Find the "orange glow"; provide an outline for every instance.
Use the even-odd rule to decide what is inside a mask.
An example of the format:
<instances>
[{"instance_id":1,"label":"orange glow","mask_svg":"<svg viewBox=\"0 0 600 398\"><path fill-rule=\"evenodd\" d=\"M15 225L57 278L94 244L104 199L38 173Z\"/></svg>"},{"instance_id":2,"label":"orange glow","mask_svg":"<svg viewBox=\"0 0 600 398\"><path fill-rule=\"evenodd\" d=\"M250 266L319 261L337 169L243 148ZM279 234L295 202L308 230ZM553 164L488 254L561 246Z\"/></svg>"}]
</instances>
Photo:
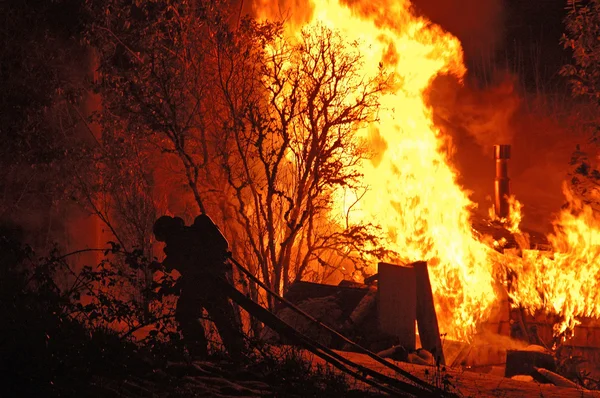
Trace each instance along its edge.
<instances>
[{"instance_id":1,"label":"orange glow","mask_svg":"<svg viewBox=\"0 0 600 398\"><path fill-rule=\"evenodd\" d=\"M365 58L364 76L375 76L380 63L397 77L394 89L381 98L380 122L361 132L374 152L373 158L360 166L368 192L349 211L347 203L354 203L358 198L348 197L348 192L341 193L332 217L345 224L346 212L351 223L372 222L381 225L386 235L389 247L401 256L397 261L428 260L441 332L454 339L469 340L479 324L487 319L497 298L495 287L504 283L515 303L533 311L541 309L564 317L564 322L556 326L556 332L561 333L575 325L577 316L600 317L599 261L600 249L600 222L591 211L568 194L571 208L563 211L556 222L555 232L549 239L556 253L549 255L523 247L522 257L510 253L503 255L494 250L491 239L480 240L472 230L471 215L473 205L466 190L457 184L457 172L449 161L452 154L452 145L433 124L431 110L424 104L423 93L438 74L452 74L460 80L466 72L461 45L458 39L425 19L413 15L408 1L336 0L319 0L313 5L311 18L304 10L296 23L287 24L291 34L295 34L306 20L338 30L349 42L357 41ZM501 220L512 233L520 233L521 203L511 196L510 201L511 216L509 220ZM263 2L259 11L262 17L279 18L279 8L270 10L270 3ZM517 274L517 279L509 283L498 271L500 265L506 274ZM572 209L579 209L577 215L573 215Z\"/></svg>"}]
</instances>

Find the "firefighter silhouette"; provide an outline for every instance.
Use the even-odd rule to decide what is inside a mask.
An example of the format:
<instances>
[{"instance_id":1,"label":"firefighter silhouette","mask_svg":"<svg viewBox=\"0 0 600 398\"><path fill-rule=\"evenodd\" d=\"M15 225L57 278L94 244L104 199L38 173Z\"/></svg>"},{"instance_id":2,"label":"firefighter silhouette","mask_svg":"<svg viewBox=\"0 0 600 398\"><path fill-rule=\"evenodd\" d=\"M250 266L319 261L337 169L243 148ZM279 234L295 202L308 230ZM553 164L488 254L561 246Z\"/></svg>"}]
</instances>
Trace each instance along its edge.
<instances>
[{"instance_id":1,"label":"firefighter silhouette","mask_svg":"<svg viewBox=\"0 0 600 398\"><path fill-rule=\"evenodd\" d=\"M181 292L177 304L175 318L183 336L183 340L190 354L195 357L206 357L208 353L208 343L200 318L205 308L215 324L225 347L231 357L239 358L243 352L244 344L239 323L234 310L222 287L227 281L227 269L228 243L218 228L207 215L203 214L196 218L191 226L186 226L183 220L178 217L163 216L156 220L153 231L157 240L166 244L164 251L166 255L163 264L168 271L175 269L180 273Z\"/></svg>"}]
</instances>

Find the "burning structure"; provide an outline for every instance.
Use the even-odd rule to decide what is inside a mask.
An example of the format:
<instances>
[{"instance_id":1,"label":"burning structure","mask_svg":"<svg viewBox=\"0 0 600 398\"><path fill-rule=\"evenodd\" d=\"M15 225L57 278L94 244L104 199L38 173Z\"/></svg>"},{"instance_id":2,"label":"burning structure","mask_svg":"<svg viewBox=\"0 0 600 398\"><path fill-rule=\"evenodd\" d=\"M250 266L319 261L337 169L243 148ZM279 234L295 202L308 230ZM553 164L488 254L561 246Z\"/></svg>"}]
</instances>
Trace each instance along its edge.
<instances>
[{"instance_id":1,"label":"burning structure","mask_svg":"<svg viewBox=\"0 0 600 398\"><path fill-rule=\"evenodd\" d=\"M508 192L507 160L511 155L507 145L496 146L496 175L495 214L507 228L519 249L510 252L503 240L476 227L473 215L476 205L459 181L459 173L453 162L454 142L433 120L433 109L423 97L436 78L445 77L460 86L467 76L460 40L416 13L409 1L379 2L335 0L315 2L289 9L291 17L278 38L247 50L243 38L238 42L209 24L183 31L177 52L168 53L152 46L164 39L159 28L146 30L154 35L141 44L117 21L104 29L155 51L147 57L164 57L163 64L173 66L175 76L167 90L143 57L127 54L136 68L126 64L103 69L105 85L114 89L138 109L152 109L146 120L130 120L144 140L119 136L123 131L110 131L119 139L148 144L139 152L155 150L157 157L147 156L158 181L177 166L183 177L176 182L189 188L185 195L171 194L163 205L177 214L191 202L214 218L234 245L233 252L255 266L254 272L279 294L288 290L293 280L350 275L360 282L362 274L373 274L378 261L400 264L427 261L440 332L457 341L470 341L506 294L511 304L530 313L543 312L557 315L555 334L559 336L575 328L578 317L600 317L600 306L596 299L597 220L593 212L571 195L566 196L570 206L562 210L555 221L556 229L548 238L550 251L538 251L520 225L522 204ZM509 143L507 114L501 109L491 113L473 134L503 137L493 142ZM259 18L278 19L283 2L256 2L253 11ZM114 38L107 34L99 64L105 66L114 61ZM105 118L107 128L121 129L124 121L113 111ZM111 92L105 96L106 100L125 101ZM131 79L130 89L123 90L123 78ZM206 68L188 68L201 61ZM206 85L215 79L218 88ZM149 189L135 186L146 195ZM153 186L157 194L165 187ZM252 30L241 33L252 38ZM253 26L240 23L242 30Z\"/></svg>"}]
</instances>

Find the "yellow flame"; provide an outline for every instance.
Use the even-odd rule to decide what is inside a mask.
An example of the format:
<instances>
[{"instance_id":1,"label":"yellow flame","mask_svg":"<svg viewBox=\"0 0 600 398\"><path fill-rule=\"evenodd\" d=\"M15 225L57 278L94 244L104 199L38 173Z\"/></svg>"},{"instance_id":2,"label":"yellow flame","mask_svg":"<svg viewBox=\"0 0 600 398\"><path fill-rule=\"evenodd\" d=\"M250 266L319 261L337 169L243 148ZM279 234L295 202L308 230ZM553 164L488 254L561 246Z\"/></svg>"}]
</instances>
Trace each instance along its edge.
<instances>
[{"instance_id":1,"label":"yellow flame","mask_svg":"<svg viewBox=\"0 0 600 398\"><path fill-rule=\"evenodd\" d=\"M523 204L517 200L515 196L511 195L508 199L509 209L509 213L507 229L514 234L521 232L520 228L520 224L522 220L522 212Z\"/></svg>"}]
</instances>

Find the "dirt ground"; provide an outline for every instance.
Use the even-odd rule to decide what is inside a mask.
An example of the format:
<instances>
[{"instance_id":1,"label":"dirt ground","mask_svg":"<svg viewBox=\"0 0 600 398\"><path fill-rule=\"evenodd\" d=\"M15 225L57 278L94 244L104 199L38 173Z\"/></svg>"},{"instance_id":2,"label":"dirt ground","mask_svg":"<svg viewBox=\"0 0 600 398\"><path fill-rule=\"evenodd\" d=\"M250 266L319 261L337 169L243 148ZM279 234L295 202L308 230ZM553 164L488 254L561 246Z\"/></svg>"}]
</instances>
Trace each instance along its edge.
<instances>
[{"instance_id":1,"label":"dirt ground","mask_svg":"<svg viewBox=\"0 0 600 398\"><path fill-rule=\"evenodd\" d=\"M129 398L151 397L156 398L205 397L293 397L316 396L308 393L309 387L291 389L284 386L275 387L267 380L257 374L236 367L231 364L204 362L195 363L172 363L164 369L157 369L152 375L117 381L98 379L91 385L88 396L92 398L114 396ZM559 387L549 384L543 384L533 381L529 382L515 380L503 377L498 373L478 373L457 368L449 368L444 371L438 371L433 367L394 361L397 366L430 383L443 388L442 380L446 377L449 382L447 390L456 394L460 397L480 398L485 397L512 397L575 398L600 397L600 391L589 391L580 389ZM339 351L338 353L358 364L365 366L396 378L394 371L380 364L366 355ZM353 396L381 396L361 382L348 378L347 381ZM314 367L325 364L322 360L310 353L305 352L301 355L312 363Z\"/></svg>"},{"instance_id":2,"label":"dirt ground","mask_svg":"<svg viewBox=\"0 0 600 398\"><path fill-rule=\"evenodd\" d=\"M445 373L450 376L450 391L457 392L459 396L476 398L483 397L519 397L528 398L532 397L555 398L569 398L600 397L600 391L590 391L578 389L559 387L548 384L541 384L534 381L530 382L514 380L489 373L485 374L467 371L455 368L448 368ZM435 367L425 366L393 361L397 366L426 381L434 382L436 378L445 374L436 374ZM339 353L357 363L392 376L394 372L365 355L356 353Z\"/></svg>"}]
</instances>

